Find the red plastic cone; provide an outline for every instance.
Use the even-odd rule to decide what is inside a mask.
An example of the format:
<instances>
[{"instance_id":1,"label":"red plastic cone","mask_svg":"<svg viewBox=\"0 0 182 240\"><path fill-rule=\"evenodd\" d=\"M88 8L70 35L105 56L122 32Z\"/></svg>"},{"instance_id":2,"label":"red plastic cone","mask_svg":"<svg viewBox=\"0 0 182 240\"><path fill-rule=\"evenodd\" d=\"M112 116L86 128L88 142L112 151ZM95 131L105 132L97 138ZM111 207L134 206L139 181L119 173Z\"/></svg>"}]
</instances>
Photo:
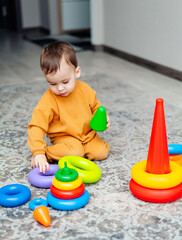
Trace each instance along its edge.
<instances>
[{"instance_id":1,"label":"red plastic cone","mask_svg":"<svg viewBox=\"0 0 182 240\"><path fill-rule=\"evenodd\" d=\"M37 207L33 212L33 217L40 223L46 227L49 227L51 223L51 221L48 208L45 206L39 206L41 207Z\"/></svg>"},{"instance_id":2,"label":"red plastic cone","mask_svg":"<svg viewBox=\"0 0 182 240\"><path fill-rule=\"evenodd\" d=\"M154 174L165 174L170 172L169 159L168 147L167 138L164 109L163 102L163 99L158 98L160 99L156 99L156 103L154 115L153 124L151 134L150 142L147 161L146 170L148 172Z\"/></svg>"}]
</instances>

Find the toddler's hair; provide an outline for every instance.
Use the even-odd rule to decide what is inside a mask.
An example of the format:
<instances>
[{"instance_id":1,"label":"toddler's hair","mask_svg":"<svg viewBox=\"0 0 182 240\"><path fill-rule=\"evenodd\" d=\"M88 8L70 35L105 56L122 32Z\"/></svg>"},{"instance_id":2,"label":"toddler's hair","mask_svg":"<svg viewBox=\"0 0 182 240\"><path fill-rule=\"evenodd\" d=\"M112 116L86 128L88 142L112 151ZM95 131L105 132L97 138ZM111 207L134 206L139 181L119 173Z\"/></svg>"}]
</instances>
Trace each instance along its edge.
<instances>
[{"instance_id":1,"label":"toddler's hair","mask_svg":"<svg viewBox=\"0 0 182 240\"><path fill-rule=\"evenodd\" d=\"M60 62L63 56L68 64L70 64L76 67L77 69L78 64L76 54L74 48L69 44L65 42L56 42L51 44L50 44L44 48L40 57L40 64L41 68L45 75L57 72L57 71L60 67Z\"/></svg>"}]
</instances>

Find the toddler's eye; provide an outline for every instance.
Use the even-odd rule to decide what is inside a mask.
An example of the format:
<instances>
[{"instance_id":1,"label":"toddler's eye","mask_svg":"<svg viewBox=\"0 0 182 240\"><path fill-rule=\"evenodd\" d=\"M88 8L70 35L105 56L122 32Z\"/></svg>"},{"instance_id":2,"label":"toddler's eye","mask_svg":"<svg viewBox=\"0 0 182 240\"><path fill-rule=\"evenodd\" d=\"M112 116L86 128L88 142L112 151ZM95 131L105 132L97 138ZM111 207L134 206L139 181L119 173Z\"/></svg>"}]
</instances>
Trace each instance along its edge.
<instances>
[{"instance_id":1,"label":"toddler's eye","mask_svg":"<svg viewBox=\"0 0 182 240\"><path fill-rule=\"evenodd\" d=\"M63 84L67 84L69 81L70 80L63 82Z\"/></svg>"},{"instance_id":2,"label":"toddler's eye","mask_svg":"<svg viewBox=\"0 0 182 240\"><path fill-rule=\"evenodd\" d=\"M50 83L51 86L55 86L57 84L55 83Z\"/></svg>"}]
</instances>

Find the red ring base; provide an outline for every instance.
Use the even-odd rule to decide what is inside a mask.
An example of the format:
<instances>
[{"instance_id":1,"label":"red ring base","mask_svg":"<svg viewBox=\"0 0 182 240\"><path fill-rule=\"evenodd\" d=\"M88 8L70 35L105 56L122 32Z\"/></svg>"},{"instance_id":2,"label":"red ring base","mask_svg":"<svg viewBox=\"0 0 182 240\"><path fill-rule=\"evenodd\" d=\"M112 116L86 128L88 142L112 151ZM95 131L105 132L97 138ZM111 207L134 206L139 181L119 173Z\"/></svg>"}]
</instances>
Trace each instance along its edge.
<instances>
[{"instance_id":1,"label":"red ring base","mask_svg":"<svg viewBox=\"0 0 182 240\"><path fill-rule=\"evenodd\" d=\"M131 191L134 196L142 200L147 202L158 203L165 203L174 201L182 197L182 183L176 186L176 187L165 189L153 189L144 187L138 184L132 179L131 178L129 186Z\"/></svg>"},{"instance_id":2,"label":"red ring base","mask_svg":"<svg viewBox=\"0 0 182 240\"><path fill-rule=\"evenodd\" d=\"M80 197L85 191L85 185L82 183L78 188L71 190L62 190L58 189L53 185L52 184L50 190L53 196L60 199L72 199Z\"/></svg>"}]
</instances>

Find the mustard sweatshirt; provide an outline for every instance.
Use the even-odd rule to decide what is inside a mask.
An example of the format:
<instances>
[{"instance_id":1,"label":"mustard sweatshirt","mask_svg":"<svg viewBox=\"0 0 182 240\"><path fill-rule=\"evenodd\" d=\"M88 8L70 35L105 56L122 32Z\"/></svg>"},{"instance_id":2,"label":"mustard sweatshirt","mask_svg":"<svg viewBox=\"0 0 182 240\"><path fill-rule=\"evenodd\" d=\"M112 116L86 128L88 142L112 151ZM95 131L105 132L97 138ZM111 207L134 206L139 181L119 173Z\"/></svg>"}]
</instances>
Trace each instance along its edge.
<instances>
[{"instance_id":1,"label":"mustard sweatshirt","mask_svg":"<svg viewBox=\"0 0 182 240\"><path fill-rule=\"evenodd\" d=\"M35 108L33 112L31 121L28 126L28 144L33 155L45 154L46 143L44 140L45 133L49 139L53 138L57 136L72 136L78 139L83 143L89 142L95 135L95 131L90 128L89 123L93 115L101 104L96 97L96 93L89 85L85 83L80 81L76 81L75 90L66 97L56 96L49 88L43 95Z\"/></svg>"}]
</instances>

